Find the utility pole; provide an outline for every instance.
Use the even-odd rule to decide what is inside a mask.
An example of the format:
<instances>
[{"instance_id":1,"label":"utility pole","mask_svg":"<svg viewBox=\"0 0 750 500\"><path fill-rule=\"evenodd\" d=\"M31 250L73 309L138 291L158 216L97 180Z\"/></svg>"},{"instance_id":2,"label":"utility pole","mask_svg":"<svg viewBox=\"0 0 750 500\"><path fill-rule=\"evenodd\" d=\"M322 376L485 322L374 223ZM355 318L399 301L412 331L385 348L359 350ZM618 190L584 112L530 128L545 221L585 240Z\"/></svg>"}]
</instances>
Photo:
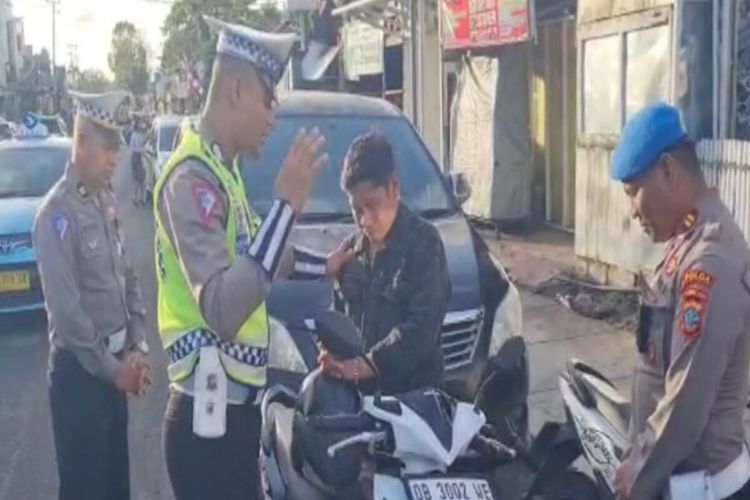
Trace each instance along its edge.
<instances>
[{"instance_id":1,"label":"utility pole","mask_svg":"<svg viewBox=\"0 0 750 500\"><path fill-rule=\"evenodd\" d=\"M413 124L417 131L421 132L422 123L421 110L422 107L420 102L422 82L421 68L422 62L421 60L422 54L421 46L422 42L422 28L420 24L423 20L424 15L423 0L412 0L408 3L409 7L408 16L410 25L409 27L411 86L411 98L412 118Z\"/></svg>"},{"instance_id":2,"label":"utility pole","mask_svg":"<svg viewBox=\"0 0 750 500\"><path fill-rule=\"evenodd\" d=\"M56 112L59 108L59 103L56 74L56 19L57 7L61 0L47 0L47 2L51 4L52 12L52 70L53 100L54 111Z\"/></svg>"},{"instance_id":3,"label":"utility pole","mask_svg":"<svg viewBox=\"0 0 750 500\"><path fill-rule=\"evenodd\" d=\"M418 0L412 0L408 2L409 8L409 64L411 72L411 105L412 123L418 132L420 127L419 118L419 102L418 104L419 94L417 82L419 76L417 66L417 61L419 54L417 47L420 43L418 28L419 19L417 19L419 12L417 5Z\"/></svg>"}]
</instances>

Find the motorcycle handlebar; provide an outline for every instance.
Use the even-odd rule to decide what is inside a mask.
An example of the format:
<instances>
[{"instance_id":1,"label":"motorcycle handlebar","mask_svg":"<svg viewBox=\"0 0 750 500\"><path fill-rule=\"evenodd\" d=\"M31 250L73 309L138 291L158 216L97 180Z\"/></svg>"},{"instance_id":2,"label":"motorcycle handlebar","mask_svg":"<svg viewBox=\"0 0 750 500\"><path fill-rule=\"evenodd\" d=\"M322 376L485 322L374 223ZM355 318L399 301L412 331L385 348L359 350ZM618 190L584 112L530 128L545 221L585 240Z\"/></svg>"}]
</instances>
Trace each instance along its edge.
<instances>
[{"instance_id":1,"label":"motorcycle handlebar","mask_svg":"<svg viewBox=\"0 0 750 500\"><path fill-rule=\"evenodd\" d=\"M387 434L381 431L379 432L366 431L342 440L330 446L327 450L327 452L330 457L334 457L339 451L351 446L358 444L365 444L370 447L387 439Z\"/></svg>"}]
</instances>

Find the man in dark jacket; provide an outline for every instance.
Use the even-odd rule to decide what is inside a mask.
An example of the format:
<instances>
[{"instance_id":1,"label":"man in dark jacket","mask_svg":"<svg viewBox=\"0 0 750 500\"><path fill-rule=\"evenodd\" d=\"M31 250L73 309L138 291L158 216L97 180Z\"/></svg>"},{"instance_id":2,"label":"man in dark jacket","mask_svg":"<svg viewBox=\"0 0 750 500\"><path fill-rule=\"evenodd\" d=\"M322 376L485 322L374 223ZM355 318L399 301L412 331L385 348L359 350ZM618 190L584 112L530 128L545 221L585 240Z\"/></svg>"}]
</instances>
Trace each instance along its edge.
<instances>
[{"instance_id":1,"label":"man in dark jacket","mask_svg":"<svg viewBox=\"0 0 750 500\"><path fill-rule=\"evenodd\" d=\"M354 250L355 258L345 270L338 284L338 305L354 322L361 331L365 356L346 360L337 359L323 350L319 360L325 374L368 388L373 388L376 378L383 393L402 393L416 388L438 384L442 378L443 364L441 345L441 328L451 293L451 288L443 245L437 230L429 223L415 214L400 201L400 188L392 149L384 137L374 131L355 139L346 156L341 178L342 188L347 194L359 231L344 244Z\"/></svg>"}]
</instances>

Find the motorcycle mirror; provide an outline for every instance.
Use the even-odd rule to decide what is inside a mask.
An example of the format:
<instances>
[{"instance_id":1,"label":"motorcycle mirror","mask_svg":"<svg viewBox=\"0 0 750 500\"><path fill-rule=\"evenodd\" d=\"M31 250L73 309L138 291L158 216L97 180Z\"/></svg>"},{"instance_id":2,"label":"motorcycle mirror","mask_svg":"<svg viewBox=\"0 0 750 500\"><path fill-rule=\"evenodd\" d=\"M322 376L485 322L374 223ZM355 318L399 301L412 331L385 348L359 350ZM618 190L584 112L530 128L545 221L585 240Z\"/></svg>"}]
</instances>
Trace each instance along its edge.
<instances>
[{"instance_id":1,"label":"motorcycle mirror","mask_svg":"<svg viewBox=\"0 0 750 500\"><path fill-rule=\"evenodd\" d=\"M314 330L319 341L323 346L327 350L337 358L342 359L350 359L360 357L365 360L377 375L378 370L370 361L363 350L360 332L349 317L339 312L331 310L320 311L315 315L308 327ZM380 380L377 376L374 381L374 396L376 404L380 402L381 394Z\"/></svg>"},{"instance_id":2,"label":"motorcycle mirror","mask_svg":"<svg viewBox=\"0 0 750 500\"><path fill-rule=\"evenodd\" d=\"M357 328L349 317L336 311L327 310L322 311L315 315L314 320L316 333L321 344L332 354L338 358L343 359L348 359L358 357L363 355L361 344L361 338Z\"/></svg>"}]
</instances>

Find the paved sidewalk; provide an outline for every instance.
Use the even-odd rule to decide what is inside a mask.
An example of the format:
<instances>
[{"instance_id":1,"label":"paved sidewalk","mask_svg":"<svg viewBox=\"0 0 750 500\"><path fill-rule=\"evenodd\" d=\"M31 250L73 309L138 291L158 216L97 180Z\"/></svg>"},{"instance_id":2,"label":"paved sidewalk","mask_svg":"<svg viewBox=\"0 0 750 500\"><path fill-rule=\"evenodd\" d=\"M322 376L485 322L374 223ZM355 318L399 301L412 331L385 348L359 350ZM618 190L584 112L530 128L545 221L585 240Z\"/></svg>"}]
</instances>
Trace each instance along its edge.
<instances>
[{"instance_id":1,"label":"paved sidewalk","mask_svg":"<svg viewBox=\"0 0 750 500\"><path fill-rule=\"evenodd\" d=\"M524 311L524 336L529 348L531 377L530 412L531 431L535 433L546 420L563 420L564 412L558 388L558 376L571 358L576 358L591 365L611 379L624 394L629 396L630 380L636 358L635 342L632 334L615 328L607 323L582 317L550 299L522 290L521 293Z\"/></svg>"}]
</instances>

